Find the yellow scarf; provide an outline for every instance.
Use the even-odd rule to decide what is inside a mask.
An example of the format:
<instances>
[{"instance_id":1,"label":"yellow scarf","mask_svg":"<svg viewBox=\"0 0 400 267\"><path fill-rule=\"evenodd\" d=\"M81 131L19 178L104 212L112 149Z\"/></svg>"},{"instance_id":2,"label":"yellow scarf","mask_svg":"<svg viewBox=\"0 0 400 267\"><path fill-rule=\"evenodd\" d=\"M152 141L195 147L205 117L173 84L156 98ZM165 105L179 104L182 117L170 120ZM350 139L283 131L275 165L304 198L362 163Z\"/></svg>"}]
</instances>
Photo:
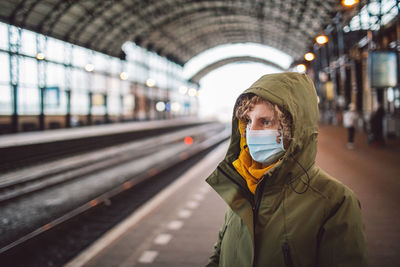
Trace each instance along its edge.
<instances>
[{"instance_id":1,"label":"yellow scarf","mask_svg":"<svg viewBox=\"0 0 400 267\"><path fill-rule=\"evenodd\" d=\"M249 152L249 148L246 145L246 140L244 134L244 130L246 126L243 122L239 120L239 130L241 135L240 144L241 151L237 160L232 163L235 168L238 172L246 181L248 188L254 195L259 181L266 172L268 170L273 167L276 163L266 166L253 160Z\"/></svg>"}]
</instances>

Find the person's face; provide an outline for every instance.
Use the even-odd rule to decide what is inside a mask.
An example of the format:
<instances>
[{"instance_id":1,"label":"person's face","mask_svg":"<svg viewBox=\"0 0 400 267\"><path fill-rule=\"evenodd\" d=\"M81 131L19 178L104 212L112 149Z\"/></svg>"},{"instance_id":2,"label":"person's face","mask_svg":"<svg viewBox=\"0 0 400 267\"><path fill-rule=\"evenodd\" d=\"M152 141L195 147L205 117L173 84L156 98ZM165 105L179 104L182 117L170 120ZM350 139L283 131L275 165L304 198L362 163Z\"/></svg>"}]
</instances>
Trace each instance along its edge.
<instances>
[{"instance_id":1,"label":"person's face","mask_svg":"<svg viewBox=\"0 0 400 267\"><path fill-rule=\"evenodd\" d=\"M247 127L251 130L263 130L268 129L277 130L278 128L278 124L275 118L274 117L274 110L264 103L260 103L255 105L254 106L247 114L248 118L248 122Z\"/></svg>"}]
</instances>

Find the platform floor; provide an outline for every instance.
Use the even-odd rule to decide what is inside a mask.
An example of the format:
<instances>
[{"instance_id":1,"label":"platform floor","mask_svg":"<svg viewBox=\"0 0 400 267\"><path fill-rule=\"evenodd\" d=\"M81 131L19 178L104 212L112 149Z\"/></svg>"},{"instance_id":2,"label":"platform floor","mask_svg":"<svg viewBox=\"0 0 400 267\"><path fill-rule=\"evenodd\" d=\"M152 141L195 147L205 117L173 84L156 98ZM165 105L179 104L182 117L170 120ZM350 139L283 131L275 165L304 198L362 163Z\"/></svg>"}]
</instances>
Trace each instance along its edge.
<instances>
[{"instance_id":1,"label":"platform floor","mask_svg":"<svg viewBox=\"0 0 400 267\"><path fill-rule=\"evenodd\" d=\"M356 133L355 140L355 150L349 150L345 147L347 135L346 129L332 126L321 126L320 131L317 158L317 164L330 174L351 188L356 194L360 200L366 227L366 231L371 267L388 266L399 266L400 244L400 211L399 207L400 199L400 144L399 140L387 140L387 145L384 147L368 146L366 134Z\"/></svg>"},{"instance_id":2,"label":"platform floor","mask_svg":"<svg viewBox=\"0 0 400 267\"><path fill-rule=\"evenodd\" d=\"M68 266L186 266L204 266L212 250L226 208L225 204L214 191L203 181L222 158L226 150L226 145L216 150L181 177L120 225L71 262ZM318 147L317 163L330 174L350 187L360 199L366 226L366 230L370 260L370 266L398 266L398 256L400 252L400 210L397 205L400 201L400 146L398 141L389 143L385 148L370 147L364 134L356 133L355 149L349 151L346 147L346 131L343 127L321 126Z\"/></svg>"},{"instance_id":3,"label":"platform floor","mask_svg":"<svg viewBox=\"0 0 400 267\"><path fill-rule=\"evenodd\" d=\"M71 267L82 266L171 266L177 267L204 266L207 262L223 221L226 205L204 180L216 167L223 158L226 152L228 143L224 143L188 171L172 184L152 199L129 218L107 234L100 240L67 265ZM108 246L102 250L102 246Z\"/></svg>"}]
</instances>

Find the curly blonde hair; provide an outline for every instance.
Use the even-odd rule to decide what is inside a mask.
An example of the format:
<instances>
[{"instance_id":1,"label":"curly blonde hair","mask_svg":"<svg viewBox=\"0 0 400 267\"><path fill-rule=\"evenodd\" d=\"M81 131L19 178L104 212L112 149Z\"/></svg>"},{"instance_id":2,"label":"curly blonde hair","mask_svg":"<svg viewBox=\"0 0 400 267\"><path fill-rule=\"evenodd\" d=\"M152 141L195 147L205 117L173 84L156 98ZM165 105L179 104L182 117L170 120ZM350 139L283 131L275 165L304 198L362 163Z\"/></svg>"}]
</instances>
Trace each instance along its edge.
<instances>
[{"instance_id":1,"label":"curly blonde hair","mask_svg":"<svg viewBox=\"0 0 400 267\"><path fill-rule=\"evenodd\" d=\"M280 143L282 135L282 129L283 131L283 138L285 147L287 147L292 137L292 118L289 112L281 108L277 105L270 102L257 95L246 95L239 100L235 111L235 116L246 125L248 124L249 120L247 113L252 110L255 105L262 103L266 104L274 113L274 119L273 117L274 123L278 123L278 129L280 133L277 138L277 142ZM244 127L243 131L244 133L246 129Z\"/></svg>"}]
</instances>

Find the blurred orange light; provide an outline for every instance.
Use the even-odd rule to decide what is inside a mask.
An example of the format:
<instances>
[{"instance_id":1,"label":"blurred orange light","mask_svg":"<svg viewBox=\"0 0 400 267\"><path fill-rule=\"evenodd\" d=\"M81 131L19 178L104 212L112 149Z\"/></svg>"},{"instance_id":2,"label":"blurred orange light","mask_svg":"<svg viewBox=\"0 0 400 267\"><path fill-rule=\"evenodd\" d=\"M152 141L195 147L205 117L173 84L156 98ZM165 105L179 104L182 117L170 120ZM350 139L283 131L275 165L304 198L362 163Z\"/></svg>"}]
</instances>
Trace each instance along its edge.
<instances>
[{"instance_id":1,"label":"blurred orange light","mask_svg":"<svg viewBox=\"0 0 400 267\"><path fill-rule=\"evenodd\" d=\"M189 146L193 144L193 138L189 136L188 136L184 138L184 143Z\"/></svg>"},{"instance_id":2,"label":"blurred orange light","mask_svg":"<svg viewBox=\"0 0 400 267\"><path fill-rule=\"evenodd\" d=\"M347 7L351 7L358 3L360 1L358 0L342 0L342 5Z\"/></svg>"},{"instance_id":3,"label":"blurred orange light","mask_svg":"<svg viewBox=\"0 0 400 267\"><path fill-rule=\"evenodd\" d=\"M317 43L321 45L324 44L328 42L328 37L324 35L320 35L315 38L317 39L315 39Z\"/></svg>"},{"instance_id":4,"label":"blurred orange light","mask_svg":"<svg viewBox=\"0 0 400 267\"><path fill-rule=\"evenodd\" d=\"M306 53L304 56L304 57L307 61L311 61L314 60L315 57L313 53L309 52L310 53Z\"/></svg>"},{"instance_id":5,"label":"blurred orange light","mask_svg":"<svg viewBox=\"0 0 400 267\"><path fill-rule=\"evenodd\" d=\"M296 67L297 72L301 73L305 73L306 71L306 66L303 64L298 64Z\"/></svg>"}]
</instances>

